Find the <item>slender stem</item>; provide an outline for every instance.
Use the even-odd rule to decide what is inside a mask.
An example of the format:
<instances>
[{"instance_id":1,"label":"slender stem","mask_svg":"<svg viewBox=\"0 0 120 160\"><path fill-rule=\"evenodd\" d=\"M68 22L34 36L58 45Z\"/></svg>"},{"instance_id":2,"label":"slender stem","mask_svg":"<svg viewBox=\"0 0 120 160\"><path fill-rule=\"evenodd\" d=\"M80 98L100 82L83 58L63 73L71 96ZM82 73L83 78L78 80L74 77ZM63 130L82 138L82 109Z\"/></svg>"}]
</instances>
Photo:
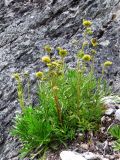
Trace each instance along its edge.
<instances>
[{"instance_id":1,"label":"slender stem","mask_svg":"<svg viewBox=\"0 0 120 160\"><path fill-rule=\"evenodd\" d=\"M100 91L100 86L104 76L105 70L104 66L102 69L102 74L99 80L99 85L98 86Z\"/></svg>"},{"instance_id":2,"label":"slender stem","mask_svg":"<svg viewBox=\"0 0 120 160\"><path fill-rule=\"evenodd\" d=\"M94 60L95 60L93 55L92 60L91 71L92 75L94 72Z\"/></svg>"},{"instance_id":3,"label":"slender stem","mask_svg":"<svg viewBox=\"0 0 120 160\"><path fill-rule=\"evenodd\" d=\"M54 99L56 106L56 108L59 120L62 125L62 120L61 107L59 103L58 96L56 95L54 95Z\"/></svg>"},{"instance_id":4,"label":"slender stem","mask_svg":"<svg viewBox=\"0 0 120 160\"><path fill-rule=\"evenodd\" d=\"M24 101L24 93L21 79L19 79L18 82L17 86L18 98L20 105L20 106L23 112L25 108Z\"/></svg>"},{"instance_id":5,"label":"slender stem","mask_svg":"<svg viewBox=\"0 0 120 160\"><path fill-rule=\"evenodd\" d=\"M63 78L64 78L65 67L64 58L65 57L61 57L62 62L62 66Z\"/></svg>"},{"instance_id":6,"label":"slender stem","mask_svg":"<svg viewBox=\"0 0 120 160\"><path fill-rule=\"evenodd\" d=\"M30 95L30 80L28 76L27 89L28 87L28 98L29 106L31 104Z\"/></svg>"},{"instance_id":7,"label":"slender stem","mask_svg":"<svg viewBox=\"0 0 120 160\"><path fill-rule=\"evenodd\" d=\"M81 75L80 70L80 62L78 58L77 65L77 104L78 112L79 114L80 101L80 78L81 77L80 73Z\"/></svg>"},{"instance_id":8,"label":"slender stem","mask_svg":"<svg viewBox=\"0 0 120 160\"><path fill-rule=\"evenodd\" d=\"M37 80L38 92L39 100L39 104L41 104L41 81L39 80Z\"/></svg>"},{"instance_id":9,"label":"slender stem","mask_svg":"<svg viewBox=\"0 0 120 160\"><path fill-rule=\"evenodd\" d=\"M54 99L56 110L58 117L60 123L62 124L62 114L61 107L59 101L58 95L57 94L57 90L52 89L54 88L55 85L56 87L56 79L55 81L54 76L51 80L51 85L54 98Z\"/></svg>"}]
</instances>

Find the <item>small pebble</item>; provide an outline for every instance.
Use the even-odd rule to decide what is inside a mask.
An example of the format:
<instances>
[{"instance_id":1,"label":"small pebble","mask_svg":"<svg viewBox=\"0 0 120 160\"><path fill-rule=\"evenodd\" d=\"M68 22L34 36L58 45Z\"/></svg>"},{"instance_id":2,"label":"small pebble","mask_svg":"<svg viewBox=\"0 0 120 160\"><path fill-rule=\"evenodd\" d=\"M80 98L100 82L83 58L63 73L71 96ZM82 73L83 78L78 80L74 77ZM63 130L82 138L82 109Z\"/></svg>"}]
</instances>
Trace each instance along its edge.
<instances>
[{"instance_id":1,"label":"small pebble","mask_svg":"<svg viewBox=\"0 0 120 160\"><path fill-rule=\"evenodd\" d=\"M88 144L84 144L86 143L82 144L81 143L80 147L86 150L88 150L89 147Z\"/></svg>"}]
</instances>

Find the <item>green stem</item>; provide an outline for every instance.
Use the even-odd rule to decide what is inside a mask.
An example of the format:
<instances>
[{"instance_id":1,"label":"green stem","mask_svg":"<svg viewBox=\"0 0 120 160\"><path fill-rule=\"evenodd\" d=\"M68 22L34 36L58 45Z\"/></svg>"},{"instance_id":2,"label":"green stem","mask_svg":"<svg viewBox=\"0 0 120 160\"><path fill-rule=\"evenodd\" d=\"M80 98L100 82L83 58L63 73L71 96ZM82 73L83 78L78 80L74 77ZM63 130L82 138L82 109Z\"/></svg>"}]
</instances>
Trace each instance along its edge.
<instances>
[{"instance_id":1,"label":"green stem","mask_svg":"<svg viewBox=\"0 0 120 160\"><path fill-rule=\"evenodd\" d=\"M62 123L62 116L61 107L59 103L58 96L56 95L54 95L54 100L56 105L56 109L58 116L58 118L61 125Z\"/></svg>"},{"instance_id":2,"label":"green stem","mask_svg":"<svg viewBox=\"0 0 120 160\"><path fill-rule=\"evenodd\" d=\"M56 81L53 77L51 80L51 85L54 99L56 110L60 124L62 124L62 115L61 106L59 102L59 99L57 91L56 91L52 88L55 88L53 87L58 85L56 85Z\"/></svg>"},{"instance_id":3,"label":"green stem","mask_svg":"<svg viewBox=\"0 0 120 160\"><path fill-rule=\"evenodd\" d=\"M28 98L29 106L31 104L30 95L30 79L28 78L27 86L28 90Z\"/></svg>"},{"instance_id":4,"label":"green stem","mask_svg":"<svg viewBox=\"0 0 120 160\"><path fill-rule=\"evenodd\" d=\"M104 76L105 70L104 66L102 69L102 74L99 80L98 88L100 92L100 86Z\"/></svg>"},{"instance_id":5,"label":"green stem","mask_svg":"<svg viewBox=\"0 0 120 160\"><path fill-rule=\"evenodd\" d=\"M61 57L62 62L62 66L63 78L64 78L65 65L64 61L64 57Z\"/></svg>"},{"instance_id":6,"label":"green stem","mask_svg":"<svg viewBox=\"0 0 120 160\"><path fill-rule=\"evenodd\" d=\"M80 79L81 75L80 71L81 73L80 68L80 62L78 58L77 67L77 113L79 113L80 103L80 81L81 77Z\"/></svg>"},{"instance_id":7,"label":"green stem","mask_svg":"<svg viewBox=\"0 0 120 160\"><path fill-rule=\"evenodd\" d=\"M22 82L19 78L17 86L18 98L20 105L22 111L24 111L25 107L24 100L24 94Z\"/></svg>"},{"instance_id":8,"label":"green stem","mask_svg":"<svg viewBox=\"0 0 120 160\"><path fill-rule=\"evenodd\" d=\"M91 73L94 74L94 57L93 55L92 62L91 69Z\"/></svg>"}]
</instances>

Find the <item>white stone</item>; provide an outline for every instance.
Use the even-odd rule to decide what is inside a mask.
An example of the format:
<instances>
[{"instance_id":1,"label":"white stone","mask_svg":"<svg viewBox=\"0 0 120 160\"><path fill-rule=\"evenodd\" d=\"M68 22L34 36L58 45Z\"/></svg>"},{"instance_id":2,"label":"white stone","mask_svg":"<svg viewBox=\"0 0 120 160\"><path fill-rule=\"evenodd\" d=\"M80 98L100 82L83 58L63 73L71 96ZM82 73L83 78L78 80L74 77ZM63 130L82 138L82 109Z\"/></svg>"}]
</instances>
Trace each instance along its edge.
<instances>
[{"instance_id":1,"label":"white stone","mask_svg":"<svg viewBox=\"0 0 120 160\"><path fill-rule=\"evenodd\" d=\"M86 152L81 155L87 160L95 160L99 158L99 156L91 152Z\"/></svg>"},{"instance_id":2,"label":"white stone","mask_svg":"<svg viewBox=\"0 0 120 160\"><path fill-rule=\"evenodd\" d=\"M76 152L72 151L62 151L60 154L60 158L63 160L86 160L82 155Z\"/></svg>"},{"instance_id":3,"label":"white stone","mask_svg":"<svg viewBox=\"0 0 120 160\"><path fill-rule=\"evenodd\" d=\"M114 113L115 110L111 108L110 108L105 111L105 115L112 115L110 114Z\"/></svg>"},{"instance_id":4,"label":"white stone","mask_svg":"<svg viewBox=\"0 0 120 160\"><path fill-rule=\"evenodd\" d=\"M120 121L120 109L118 109L115 113L115 119Z\"/></svg>"}]
</instances>

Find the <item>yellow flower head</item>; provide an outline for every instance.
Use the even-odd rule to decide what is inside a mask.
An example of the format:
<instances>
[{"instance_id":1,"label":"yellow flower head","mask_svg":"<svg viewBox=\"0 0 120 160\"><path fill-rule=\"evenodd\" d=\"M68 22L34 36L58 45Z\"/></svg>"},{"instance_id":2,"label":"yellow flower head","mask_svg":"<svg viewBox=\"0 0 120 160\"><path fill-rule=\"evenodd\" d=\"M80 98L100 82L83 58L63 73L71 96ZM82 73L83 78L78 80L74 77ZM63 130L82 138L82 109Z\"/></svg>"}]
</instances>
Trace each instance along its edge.
<instances>
[{"instance_id":1,"label":"yellow flower head","mask_svg":"<svg viewBox=\"0 0 120 160\"><path fill-rule=\"evenodd\" d=\"M59 54L61 57L65 57L68 53L69 52L65 49L61 49L59 50Z\"/></svg>"},{"instance_id":2,"label":"yellow flower head","mask_svg":"<svg viewBox=\"0 0 120 160\"><path fill-rule=\"evenodd\" d=\"M87 34L92 35L93 33L92 29L90 27L86 28L86 30Z\"/></svg>"},{"instance_id":3,"label":"yellow flower head","mask_svg":"<svg viewBox=\"0 0 120 160\"><path fill-rule=\"evenodd\" d=\"M43 74L43 72L39 71L40 72L36 72L36 77L38 78L42 78Z\"/></svg>"},{"instance_id":4,"label":"yellow flower head","mask_svg":"<svg viewBox=\"0 0 120 160\"><path fill-rule=\"evenodd\" d=\"M24 75L26 78L29 77L29 73L28 72L24 72Z\"/></svg>"},{"instance_id":5,"label":"yellow flower head","mask_svg":"<svg viewBox=\"0 0 120 160\"><path fill-rule=\"evenodd\" d=\"M60 89L56 86L54 86L53 89L54 91L58 91Z\"/></svg>"},{"instance_id":6,"label":"yellow flower head","mask_svg":"<svg viewBox=\"0 0 120 160\"><path fill-rule=\"evenodd\" d=\"M53 71L53 70L49 72L49 76L52 77L57 77L58 76L56 71Z\"/></svg>"},{"instance_id":7,"label":"yellow flower head","mask_svg":"<svg viewBox=\"0 0 120 160\"><path fill-rule=\"evenodd\" d=\"M20 77L19 73L14 73L13 76L16 80L20 80Z\"/></svg>"},{"instance_id":8,"label":"yellow flower head","mask_svg":"<svg viewBox=\"0 0 120 160\"><path fill-rule=\"evenodd\" d=\"M47 63L48 68L49 67L52 67L52 64L51 63Z\"/></svg>"},{"instance_id":9,"label":"yellow flower head","mask_svg":"<svg viewBox=\"0 0 120 160\"><path fill-rule=\"evenodd\" d=\"M51 64L56 67L59 67L60 64L55 61L54 60Z\"/></svg>"},{"instance_id":10,"label":"yellow flower head","mask_svg":"<svg viewBox=\"0 0 120 160\"><path fill-rule=\"evenodd\" d=\"M92 37L91 42L94 48L95 47L98 45L97 39L96 41L96 38L93 38Z\"/></svg>"},{"instance_id":11,"label":"yellow flower head","mask_svg":"<svg viewBox=\"0 0 120 160\"><path fill-rule=\"evenodd\" d=\"M46 63L50 63L50 61L51 61L49 56L43 56L42 58L42 62Z\"/></svg>"},{"instance_id":12,"label":"yellow flower head","mask_svg":"<svg viewBox=\"0 0 120 160\"><path fill-rule=\"evenodd\" d=\"M45 51L49 53L53 52L52 51L52 49L50 45L45 45L44 48Z\"/></svg>"},{"instance_id":13,"label":"yellow flower head","mask_svg":"<svg viewBox=\"0 0 120 160\"><path fill-rule=\"evenodd\" d=\"M84 20L83 18L83 26L88 27L90 27L92 24L92 22L88 20Z\"/></svg>"},{"instance_id":14,"label":"yellow flower head","mask_svg":"<svg viewBox=\"0 0 120 160\"><path fill-rule=\"evenodd\" d=\"M112 62L110 61L106 61L104 64L105 67L108 67L112 65Z\"/></svg>"},{"instance_id":15,"label":"yellow flower head","mask_svg":"<svg viewBox=\"0 0 120 160\"><path fill-rule=\"evenodd\" d=\"M89 45L88 41L84 41L82 45L83 48L88 45Z\"/></svg>"},{"instance_id":16,"label":"yellow flower head","mask_svg":"<svg viewBox=\"0 0 120 160\"><path fill-rule=\"evenodd\" d=\"M92 49L91 52L92 55L95 55L96 54L96 50Z\"/></svg>"},{"instance_id":17,"label":"yellow flower head","mask_svg":"<svg viewBox=\"0 0 120 160\"><path fill-rule=\"evenodd\" d=\"M85 61L90 61L91 60L91 56L87 54L86 54L81 58Z\"/></svg>"}]
</instances>

